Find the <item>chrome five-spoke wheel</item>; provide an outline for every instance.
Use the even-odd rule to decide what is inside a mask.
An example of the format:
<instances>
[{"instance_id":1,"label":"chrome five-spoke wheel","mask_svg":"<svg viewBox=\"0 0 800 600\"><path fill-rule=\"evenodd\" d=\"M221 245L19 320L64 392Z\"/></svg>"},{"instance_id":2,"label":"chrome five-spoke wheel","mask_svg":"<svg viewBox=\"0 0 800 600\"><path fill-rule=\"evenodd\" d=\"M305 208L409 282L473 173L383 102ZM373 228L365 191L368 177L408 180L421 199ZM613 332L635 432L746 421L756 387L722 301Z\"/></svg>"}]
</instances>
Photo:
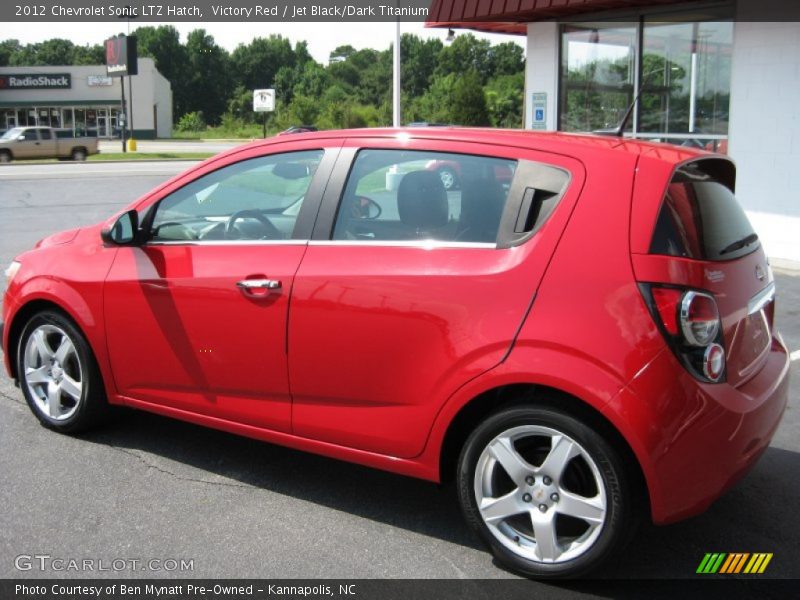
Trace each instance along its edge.
<instances>
[{"instance_id":1,"label":"chrome five-spoke wheel","mask_svg":"<svg viewBox=\"0 0 800 600\"><path fill-rule=\"evenodd\" d=\"M491 416L473 431L462 450L458 471L459 498L467 521L489 546L500 561L513 570L535 577L574 577L593 569L622 546L626 538L623 534L625 526L632 526L630 493L624 468L617 452L597 431L569 414L553 408L513 407Z\"/></svg>"},{"instance_id":2,"label":"chrome five-spoke wheel","mask_svg":"<svg viewBox=\"0 0 800 600\"><path fill-rule=\"evenodd\" d=\"M17 364L17 376L28 404L41 423L49 428L64 432L73 433L90 428L105 411L106 403L101 377L92 353L82 334L72 322L60 313L49 311L44 311L33 316L26 324L20 337Z\"/></svg>"},{"instance_id":3,"label":"chrome five-spoke wheel","mask_svg":"<svg viewBox=\"0 0 800 600\"><path fill-rule=\"evenodd\" d=\"M490 532L510 551L535 561L554 563L567 561L578 556L590 548L600 533L606 517L606 492L599 469L588 453L573 439L551 428L534 425L525 425L510 429L495 437L480 454L474 478L474 490L480 513Z\"/></svg>"},{"instance_id":4,"label":"chrome five-spoke wheel","mask_svg":"<svg viewBox=\"0 0 800 600\"><path fill-rule=\"evenodd\" d=\"M81 401L84 376L84 370L73 342L63 329L51 324L43 324L33 330L27 339L23 355L24 376L28 391L38 408L52 419L58 421L69 419L77 410Z\"/></svg>"}]
</instances>

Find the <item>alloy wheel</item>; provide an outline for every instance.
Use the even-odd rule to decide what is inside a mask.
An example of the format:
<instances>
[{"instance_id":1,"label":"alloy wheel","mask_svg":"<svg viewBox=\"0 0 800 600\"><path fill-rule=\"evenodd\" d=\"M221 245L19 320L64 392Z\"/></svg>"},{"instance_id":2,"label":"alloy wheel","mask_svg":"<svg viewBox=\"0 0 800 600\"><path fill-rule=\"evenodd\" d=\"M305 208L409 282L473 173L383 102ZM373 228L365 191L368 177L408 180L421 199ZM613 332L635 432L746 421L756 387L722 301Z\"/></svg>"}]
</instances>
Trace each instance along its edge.
<instances>
[{"instance_id":1,"label":"alloy wheel","mask_svg":"<svg viewBox=\"0 0 800 600\"><path fill-rule=\"evenodd\" d=\"M562 432L541 425L523 425L508 429L493 438L484 448L478 459L474 477L474 492L479 513L489 531L508 551L524 559L538 563L557 564L572 560L588 551L598 539L608 516L606 488L599 468L589 453L575 440Z\"/></svg>"},{"instance_id":2,"label":"alloy wheel","mask_svg":"<svg viewBox=\"0 0 800 600\"><path fill-rule=\"evenodd\" d=\"M42 324L32 331L28 337L23 354L24 381L31 398L40 412L55 421L64 421L72 417L79 408L82 400L84 384L86 380L84 367L72 339L62 328L52 324Z\"/></svg>"}]
</instances>

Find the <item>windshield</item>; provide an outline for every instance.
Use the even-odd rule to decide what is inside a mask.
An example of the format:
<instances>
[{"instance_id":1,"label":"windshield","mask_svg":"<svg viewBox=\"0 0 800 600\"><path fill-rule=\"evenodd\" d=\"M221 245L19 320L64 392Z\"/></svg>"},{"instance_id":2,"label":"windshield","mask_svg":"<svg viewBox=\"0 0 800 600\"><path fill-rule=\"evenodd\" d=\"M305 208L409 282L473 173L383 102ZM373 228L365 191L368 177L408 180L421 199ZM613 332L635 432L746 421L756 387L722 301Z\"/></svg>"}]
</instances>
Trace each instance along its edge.
<instances>
[{"instance_id":1,"label":"windshield","mask_svg":"<svg viewBox=\"0 0 800 600\"><path fill-rule=\"evenodd\" d=\"M0 138L1 139L14 139L23 133L23 129L18 127L9 130L4 133Z\"/></svg>"}]
</instances>

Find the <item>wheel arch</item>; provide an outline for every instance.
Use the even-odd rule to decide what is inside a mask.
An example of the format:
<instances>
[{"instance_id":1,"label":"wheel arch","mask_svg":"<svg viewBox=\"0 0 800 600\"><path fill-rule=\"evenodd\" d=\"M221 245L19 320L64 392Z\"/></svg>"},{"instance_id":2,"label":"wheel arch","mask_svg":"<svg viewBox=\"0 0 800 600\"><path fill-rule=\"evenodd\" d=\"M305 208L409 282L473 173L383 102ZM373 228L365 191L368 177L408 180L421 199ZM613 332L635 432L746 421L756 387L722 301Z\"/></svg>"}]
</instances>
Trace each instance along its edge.
<instances>
[{"instance_id":1,"label":"wheel arch","mask_svg":"<svg viewBox=\"0 0 800 600\"><path fill-rule=\"evenodd\" d=\"M8 350L15 354L9 357L9 364L11 368L13 378L18 380L17 365L17 355L19 341L26 324L35 315L41 312L49 310L56 312L69 319L78 330L86 337L86 333L79 320L67 309L52 299L40 298L36 298L27 302L18 309L13 316L9 325L8 342Z\"/></svg>"},{"instance_id":2,"label":"wheel arch","mask_svg":"<svg viewBox=\"0 0 800 600\"><path fill-rule=\"evenodd\" d=\"M468 437L478 424L498 411L515 406L530 406L554 408L565 412L598 430L619 453L631 479L635 493L634 504L642 515L651 515L650 487L639 458L629 442L620 430L608 417L586 400L553 386L527 382L500 385L480 393L464 404L449 422L440 447L439 456L439 479L443 482L451 481L454 477L459 456Z\"/></svg>"}]
</instances>

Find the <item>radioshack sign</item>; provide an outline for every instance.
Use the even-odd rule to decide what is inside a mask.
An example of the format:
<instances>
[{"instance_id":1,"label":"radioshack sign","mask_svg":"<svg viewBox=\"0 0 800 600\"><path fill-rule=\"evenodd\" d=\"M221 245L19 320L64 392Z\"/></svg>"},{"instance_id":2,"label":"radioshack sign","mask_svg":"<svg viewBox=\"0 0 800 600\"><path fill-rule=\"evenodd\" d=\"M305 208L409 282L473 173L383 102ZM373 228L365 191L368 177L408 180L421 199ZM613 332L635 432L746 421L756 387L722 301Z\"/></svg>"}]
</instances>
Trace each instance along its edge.
<instances>
[{"instance_id":1,"label":"radioshack sign","mask_svg":"<svg viewBox=\"0 0 800 600\"><path fill-rule=\"evenodd\" d=\"M104 44L107 72L107 76L117 76L134 75L138 74L138 58L136 36L130 36L120 35L115 37L105 40Z\"/></svg>"},{"instance_id":2,"label":"radioshack sign","mask_svg":"<svg viewBox=\"0 0 800 600\"><path fill-rule=\"evenodd\" d=\"M38 73L32 74L10 74L0 75L0 89L12 90L15 89L67 89L71 88L71 74L67 73L43 74Z\"/></svg>"}]
</instances>

